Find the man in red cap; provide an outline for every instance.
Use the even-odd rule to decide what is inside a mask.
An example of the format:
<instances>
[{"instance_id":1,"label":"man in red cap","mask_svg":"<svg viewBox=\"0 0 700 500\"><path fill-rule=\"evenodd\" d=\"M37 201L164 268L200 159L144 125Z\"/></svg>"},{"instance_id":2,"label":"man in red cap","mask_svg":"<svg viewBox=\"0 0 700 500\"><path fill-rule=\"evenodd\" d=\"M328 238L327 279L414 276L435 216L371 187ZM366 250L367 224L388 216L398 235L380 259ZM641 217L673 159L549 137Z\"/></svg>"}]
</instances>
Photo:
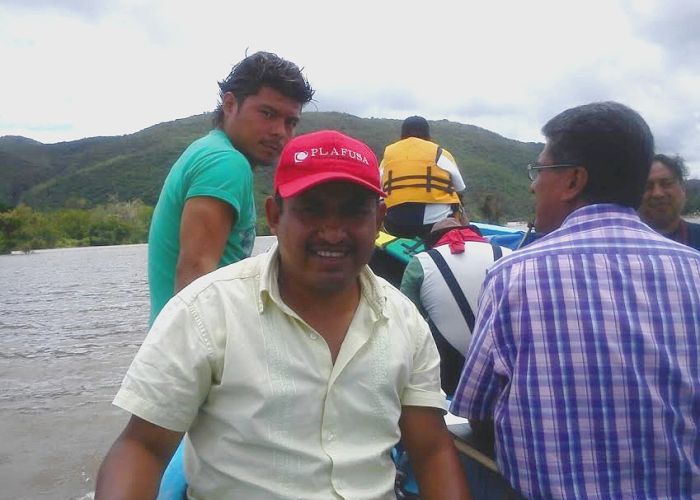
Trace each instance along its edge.
<instances>
[{"instance_id":1,"label":"man in red cap","mask_svg":"<svg viewBox=\"0 0 700 500\"><path fill-rule=\"evenodd\" d=\"M424 498L469 498L458 458L443 421L445 402L440 389L439 356L427 325L407 297L373 274L367 265L385 210L376 157L367 145L335 131L321 131L294 138L283 150L274 179L275 197L266 201L267 222L279 241L269 252L214 271L185 288L162 310L130 368L114 403L132 413L131 420L108 454L99 472L96 498L154 496L165 465L185 431L185 465L190 497L264 499L394 498L395 468L389 454L400 438L410 456Z\"/></svg>"}]
</instances>

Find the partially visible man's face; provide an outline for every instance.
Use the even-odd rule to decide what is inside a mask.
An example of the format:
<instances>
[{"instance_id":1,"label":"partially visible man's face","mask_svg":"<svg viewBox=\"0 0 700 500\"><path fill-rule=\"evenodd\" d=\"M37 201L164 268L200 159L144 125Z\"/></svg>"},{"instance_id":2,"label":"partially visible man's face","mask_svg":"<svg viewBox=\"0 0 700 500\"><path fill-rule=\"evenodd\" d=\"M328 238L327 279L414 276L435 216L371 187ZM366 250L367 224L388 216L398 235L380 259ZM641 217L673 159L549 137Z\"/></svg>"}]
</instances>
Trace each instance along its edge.
<instances>
[{"instance_id":1,"label":"partially visible man's face","mask_svg":"<svg viewBox=\"0 0 700 500\"><path fill-rule=\"evenodd\" d=\"M286 143L293 137L295 129L299 121L302 107L300 103L267 86L263 86L258 93L248 97L239 104L231 93L225 94L222 106L224 113L223 123L222 127L234 146L238 150L248 158L252 165L271 165L275 163Z\"/></svg>"},{"instance_id":2,"label":"partially visible man's face","mask_svg":"<svg viewBox=\"0 0 700 500\"><path fill-rule=\"evenodd\" d=\"M676 178L668 167L659 161L653 161L639 210L639 214L642 220L657 231L664 233L674 232L680 222L680 215L686 201L686 194L680 180Z\"/></svg>"},{"instance_id":3,"label":"partially visible man's face","mask_svg":"<svg viewBox=\"0 0 700 500\"><path fill-rule=\"evenodd\" d=\"M330 182L315 187L298 195L284 199L281 212L271 199L267 207L268 223L272 232L278 239L282 273L288 281L313 293L326 294L345 290L354 286L361 270L369 261L374 248L374 244L385 210L384 205L378 203L376 195L356 184L345 182Z\"/></svg>"},{"instance_id":4,"label":"partially visible man's face","mask_svg":"<svg viewBox=\"0 0 700 500\"><path fill-rule=\"evenodd\" d=\"M565 185L568 181L563 168L540 169L536 178L531 184L530 189L535 195L535 228L538 233L546 234L559 228L564 220L570 213L569 207L561 201L560 196ZM538 164L542 166L556 164L549 152L549 142L538 157Z\"/></svg>"}]
</instances>

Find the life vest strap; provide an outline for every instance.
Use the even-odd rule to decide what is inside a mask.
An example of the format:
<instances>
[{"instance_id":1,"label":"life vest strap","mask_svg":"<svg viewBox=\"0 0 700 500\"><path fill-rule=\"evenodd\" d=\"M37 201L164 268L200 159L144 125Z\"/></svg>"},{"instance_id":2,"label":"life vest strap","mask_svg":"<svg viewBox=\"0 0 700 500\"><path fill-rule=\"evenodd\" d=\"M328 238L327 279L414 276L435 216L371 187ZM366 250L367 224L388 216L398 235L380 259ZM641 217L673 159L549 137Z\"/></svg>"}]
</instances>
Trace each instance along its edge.
<instances>
[{"instance_id":1,"label":"life vest strap","mask_svg":"<svg viewBox=\"0 0 700 500\"><path fill-rule=\"evenodd\" d=\"M427 166L427 175L409 175L394 177L392 169L387 172L387 179L383 184L383 190L388 194L395 190L409 188L425 188L428 193L433 189L446 192L450 194L455 192L454 186L451 179L445 179L431 175L432 167ZM416 183L404 183L411 180L419 180L424 182Z\"/></svg>"}]
</instances>

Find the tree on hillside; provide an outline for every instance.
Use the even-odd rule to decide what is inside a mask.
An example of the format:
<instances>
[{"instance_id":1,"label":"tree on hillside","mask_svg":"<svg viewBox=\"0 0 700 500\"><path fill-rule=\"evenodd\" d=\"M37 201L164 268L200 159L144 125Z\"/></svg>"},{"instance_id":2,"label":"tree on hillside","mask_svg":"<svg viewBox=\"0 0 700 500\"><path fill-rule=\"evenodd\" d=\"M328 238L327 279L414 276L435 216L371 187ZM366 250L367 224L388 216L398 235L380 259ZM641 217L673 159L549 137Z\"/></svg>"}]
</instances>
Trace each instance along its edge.
<instances>
[{"instance_id":1,"label":"tree on hillside","mask_svg":"<svg viewBox=\"0 0 700 500\"><path fill-rule=\"evenodd\" d=\"M502 201L500 195L488 192L483 194L483 200L479 208L485 222L492 224L501 224L504 213L502 206Z\"/></svg>"}]
</instances>

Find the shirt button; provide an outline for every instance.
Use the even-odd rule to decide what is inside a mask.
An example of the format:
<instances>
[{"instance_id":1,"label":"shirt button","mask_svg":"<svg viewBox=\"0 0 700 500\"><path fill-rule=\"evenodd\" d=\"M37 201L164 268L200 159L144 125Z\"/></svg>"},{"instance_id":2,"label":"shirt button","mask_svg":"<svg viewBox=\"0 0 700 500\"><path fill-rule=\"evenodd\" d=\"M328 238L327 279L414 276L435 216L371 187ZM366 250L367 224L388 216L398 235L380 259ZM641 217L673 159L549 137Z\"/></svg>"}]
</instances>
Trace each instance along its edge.
<instances>
[{"instance_id":1,"label":"shirt button","mask_svg":"<svg viewBox=\"0 0 700 500\"><path fill-rule=\"evenodd\" d=\"M334 440L335 435L334 434L333 432L329 432L328 434L328 438L326 438L330 441Z\"/></svg>"},{"instance_id":2,"label":"shirt button","mask_svg":"<svg viewBox=\"0 0 700 500\"><path fill-rule=\"evenodd\" d=\"M318 335L313 333L311 333L310 332L309 337L312 340L316 340L318 339Z\"/></svg>"}]
</instances>

